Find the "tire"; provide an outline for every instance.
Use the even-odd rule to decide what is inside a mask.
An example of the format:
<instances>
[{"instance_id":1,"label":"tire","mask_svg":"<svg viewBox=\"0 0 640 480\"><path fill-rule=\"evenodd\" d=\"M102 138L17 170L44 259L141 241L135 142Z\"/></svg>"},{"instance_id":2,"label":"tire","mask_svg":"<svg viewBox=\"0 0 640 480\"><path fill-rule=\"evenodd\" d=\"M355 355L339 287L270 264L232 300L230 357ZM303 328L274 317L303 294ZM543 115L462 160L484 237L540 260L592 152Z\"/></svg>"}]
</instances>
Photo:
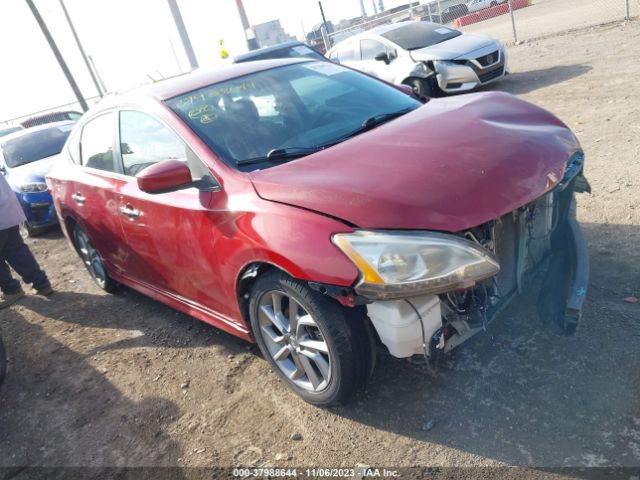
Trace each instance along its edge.
<instances>
[{"instance_id":1,"label":"tire","mask_svg":"<svg viewBox=\"0 0 640 480\"><path fill-rule=\"evenodd\" d=\"M360 387L366 383L373 367L375 349L364 316L359 314L362 310L350 309L342 306L332 299L309 288L306 283L292 278L280 271L272 270L257 279L252 289L250 301L250 320L253 333L261 351L273 370L289 388L306 401L316 406L325 407L344 402ZM296 314L291 318L291 303L295 302ZM296 327L292 328L290 319L296 322Z\"/></svg>"},{"instance_id":2,"label":"tire","mask_svg":"<svg viewBox=\"0 0 640 480\"><path fill-rule=\"evenodd\" d=\"M100 253L94 247L85 231L77 224L73 230L73 234L74 244L80 257L83 261L85 267L95 282L100 288L109 293L113 292L117 286L117 283L109 277Z\"/></svg>"},{"instance_id":3,"label":"tire","mask_svg":"<svg viewBox=\"0 0 640 480\"><path fill-rule=\"evenodd\" d=\"M4 380L6 375L7 369L7 360L5 348L2 339L1 335L0 337L0 383L1 385Z\"/></svg>"},{"instance_id":4,"label":"tire","mask_svg":"<svg viewBox=\"0 0 640 480\"><path fill-rule=\"evenodd\" d=\"M405 84L413 88L415 94L421 97L434 97L434 92L429 80L425 79L413 78L415 79L410 79L405 82Z\"/></svg>"}]
</instances>

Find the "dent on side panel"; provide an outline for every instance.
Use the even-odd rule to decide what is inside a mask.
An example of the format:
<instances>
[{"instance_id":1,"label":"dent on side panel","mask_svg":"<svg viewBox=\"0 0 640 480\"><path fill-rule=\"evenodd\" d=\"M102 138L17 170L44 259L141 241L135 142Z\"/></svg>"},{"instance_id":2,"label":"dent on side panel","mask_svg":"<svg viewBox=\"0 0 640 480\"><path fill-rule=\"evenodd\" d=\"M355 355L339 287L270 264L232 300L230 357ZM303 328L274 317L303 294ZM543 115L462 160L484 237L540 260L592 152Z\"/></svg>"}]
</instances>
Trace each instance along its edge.
<instances>
[{"instance_id":1,"label":"dent on side panel","mask_svg":"<svg viewBox=\"0 0 640 480\"><path fill-rule=\"evenodd\" d=\"M270 264L286 272L294 278L340 286L352 286L359 276L358 270L331 241L331 236L335 233L352 231L349 227L334 219L293 207L263 200L256 196L247 195L242 203L230 199L229 203L233 208L213 213L217 218L216 225L219 230L213 248L218 259L220 278L224 279L225 296L228 300L229 311L223 313L236 318L241 318L237 298L236 285L243 269L254 263L265 263Z\"/></svg>"}]
</instances>

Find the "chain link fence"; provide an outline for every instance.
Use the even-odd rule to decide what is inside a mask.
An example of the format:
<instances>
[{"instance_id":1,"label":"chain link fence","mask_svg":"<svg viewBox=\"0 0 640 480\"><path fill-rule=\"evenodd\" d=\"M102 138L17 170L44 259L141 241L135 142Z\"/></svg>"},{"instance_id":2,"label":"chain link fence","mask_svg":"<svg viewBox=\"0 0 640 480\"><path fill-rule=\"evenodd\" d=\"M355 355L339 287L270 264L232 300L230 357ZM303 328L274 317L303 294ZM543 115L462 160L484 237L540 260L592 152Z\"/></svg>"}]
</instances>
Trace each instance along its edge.
<instances>
[{"instance_id":1,"label":"chain link fence","mask_svg":"<svg viewBox=\"0 0 640 480\"><path fill-rule=\"evenodd\" d=\"M331 46L353 35L378 26L408 20L425 20L444 24L464 31L485 34L509 44L556 34L560 34L574 30L618 21L636 19L640 16L640 0L438 0L433 0L426 2L414 2L403 8L389 11L355 22L343 22L332 32L325 36Z\"/></svg>"}]
</instances>

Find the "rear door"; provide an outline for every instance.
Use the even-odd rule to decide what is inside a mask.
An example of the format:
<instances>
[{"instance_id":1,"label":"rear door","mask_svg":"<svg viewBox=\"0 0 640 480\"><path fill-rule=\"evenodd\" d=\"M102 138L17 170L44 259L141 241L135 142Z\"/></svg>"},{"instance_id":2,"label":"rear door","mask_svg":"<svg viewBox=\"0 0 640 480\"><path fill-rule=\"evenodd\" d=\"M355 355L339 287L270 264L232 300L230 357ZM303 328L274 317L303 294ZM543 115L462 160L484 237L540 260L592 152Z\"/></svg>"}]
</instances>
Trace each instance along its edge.
<instances>
[{"instance_id":1,"label":"rear door","mask_svg":"<svg viewBox=\"0 0 640 480\"><path fill-rule=\"evenodd\" d=\"M69 151L72 161L71 167L65 170L65 174L56 180L57 197L61 199L61 211L68 212L82 226L101 255L107 266L118 270L122 269L126 253L123 243L116 194L122 181L122 176L115 160L115 138L114 133L116 117L112 110L97 115L86 123L81 130L74 133L68 144Z\"/></svg>"},{"instance_id":2,"label":"rear door","mask_svg":"<svg viewBox=\"0 0 640 480\"><path fill-rule=\"evenodd\" d=\"M208 168L176 133L157 117L138 110L123 110L119 112L120 158L126 180L121 187L117 201L120 221L129 252L126 275L149 288L207 306L215 310L220 310L219 300L220 290L214 247L218 230L209 207L213 196L219 189L219 185ZM135 176L151 165L169 159L175 159L185 162L190 169L194 183L186 188L168 192L152 194L140 191Z\"/></svg>"}]
</instances>

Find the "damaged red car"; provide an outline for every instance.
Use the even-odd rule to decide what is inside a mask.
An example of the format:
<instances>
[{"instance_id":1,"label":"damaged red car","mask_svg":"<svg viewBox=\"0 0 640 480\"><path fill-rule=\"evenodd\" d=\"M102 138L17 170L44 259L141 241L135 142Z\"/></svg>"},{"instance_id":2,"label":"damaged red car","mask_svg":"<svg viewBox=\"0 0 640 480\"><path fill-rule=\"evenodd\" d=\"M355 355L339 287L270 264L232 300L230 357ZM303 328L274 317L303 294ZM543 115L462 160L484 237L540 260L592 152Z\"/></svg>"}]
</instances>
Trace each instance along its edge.
<instances>
[{"instance_id":1,"label":"damaged red car","mask_svg":"<svg viewBox=\"0 0 640 480\"><path fill-rule=\"evenodd\" d=\"M574 193L590 189L583 175L583 152L574 134L552 114L513 96L492 92L429 100L342 66L314 60L276 60L243 64L169 80L104 101L83 116L68 139L60 162L47 178L63 230L98 285L109 292L120 283L244 339L256 342L267 361L288 387L313 405L328 405L344 400L368 379L380 347L401 358L420 356L428 361L445 354L479 332L541 271L540 315L544 323L571 335L579 322L588 280L588 261L584 238L576 221Z\"/></svg>"}]
</instances>

